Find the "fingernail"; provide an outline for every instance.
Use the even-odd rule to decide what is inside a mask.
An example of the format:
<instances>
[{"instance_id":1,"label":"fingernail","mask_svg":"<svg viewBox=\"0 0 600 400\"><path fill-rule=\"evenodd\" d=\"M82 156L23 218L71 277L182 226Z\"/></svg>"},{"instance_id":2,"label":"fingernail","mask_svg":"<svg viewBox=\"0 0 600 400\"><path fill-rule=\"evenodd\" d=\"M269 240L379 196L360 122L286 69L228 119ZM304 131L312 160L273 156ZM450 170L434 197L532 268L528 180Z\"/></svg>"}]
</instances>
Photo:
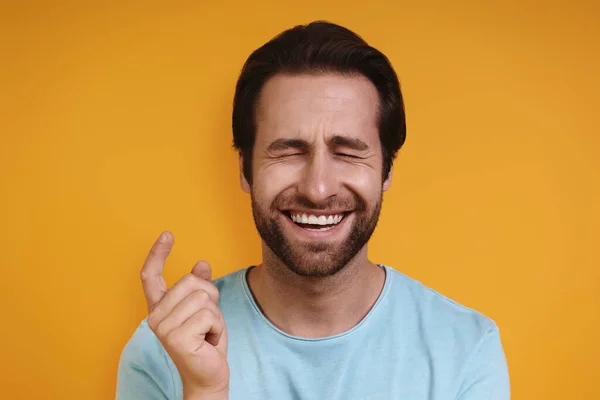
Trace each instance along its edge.
<instances>
[{"instance_id":1,"label":"fingernail","mask_svg":"<svg viewBox=\"0 0 600 400\"><path fill-rule=\"evenodd\" d=\"M168 241L168 236L167 232L163 232L159 238L159 242L164 243Z\"/></svg>"}]
</instances>

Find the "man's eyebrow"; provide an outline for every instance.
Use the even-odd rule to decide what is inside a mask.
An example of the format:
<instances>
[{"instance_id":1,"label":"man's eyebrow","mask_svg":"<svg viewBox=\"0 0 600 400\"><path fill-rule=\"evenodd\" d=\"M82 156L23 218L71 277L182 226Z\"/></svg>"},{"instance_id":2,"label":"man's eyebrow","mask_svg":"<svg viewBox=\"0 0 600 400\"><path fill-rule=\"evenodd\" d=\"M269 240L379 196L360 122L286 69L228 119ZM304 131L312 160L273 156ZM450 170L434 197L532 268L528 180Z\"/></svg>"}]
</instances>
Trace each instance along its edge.
<instances>
[{"instance_id":1,"label":"man's eyebrow","mask_svg":"<svg viewBox=\"0 0 600 400\"><path fill-rule=\"evenodd\" d=\"M294 149L306 151L310 146L307 141L300 139L291 139L282 138L272 141L267 148L267 150L272 152L288 150L289 149ZM341 135L334 135L329 141L329 145L332 147L344 147L358 151L364 151L369 149L369 145L363 141L359 139Z\"/></svg>"},{"instance_id":2,"label":"man's eyebrow","mask_svg":"<svg viewBox=\"0 0 600 400\"><path fill-rule=\"evenodd\" d=\"M280 151L290 149L306 150L309 146L307 142L303 140L299 139L289 139L281 138L276 140L269 144L267 148L268 151Z\"/></svg>"},{"instance_id":3,"label":"man's eyebrow","mask_svg":"<svg viewBox=\"0 0 600 400\"><path fill-rule=\"evenodd\" d=\"M358 151L364 151L369 149L369 145L363 141L359 139L340 135L334 135L330 140L330 145L335 146L344 147Z\"/></svg>"}]
</instances>

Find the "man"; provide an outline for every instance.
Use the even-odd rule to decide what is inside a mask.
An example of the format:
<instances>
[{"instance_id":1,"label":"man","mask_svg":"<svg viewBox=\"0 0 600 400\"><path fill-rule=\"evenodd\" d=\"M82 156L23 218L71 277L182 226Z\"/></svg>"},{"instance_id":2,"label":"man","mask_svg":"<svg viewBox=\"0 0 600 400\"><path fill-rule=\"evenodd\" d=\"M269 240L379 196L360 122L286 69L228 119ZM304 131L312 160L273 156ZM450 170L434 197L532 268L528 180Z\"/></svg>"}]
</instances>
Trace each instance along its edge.
<instances>
[{"instance_id":1,"label":"man","mask_svg":"<svg viewBox=\"0 0 600 400\"><path fill-rule=\"evenodd\" d=\"M141 275L149 312L123 351L119 367L117 399L313 399L336 400L362 399L505 400L510 398L507 367L496 323L473 310L463 307L389 267L368 261L367 244L376 226L380 212L383 192L391 186L393 161L406 136L403 101L397 77L387 58L352 32L334 24L317 22L287 30L251 54L238 80L233 107L233 141L239 153L241 189L251 194L254 221L262 239L262 265L246 268L212 281L210 266L202 261L169 290L160 275L175 238L168 232L163 233L150 251Z\"/></svg>"}]
</instances>

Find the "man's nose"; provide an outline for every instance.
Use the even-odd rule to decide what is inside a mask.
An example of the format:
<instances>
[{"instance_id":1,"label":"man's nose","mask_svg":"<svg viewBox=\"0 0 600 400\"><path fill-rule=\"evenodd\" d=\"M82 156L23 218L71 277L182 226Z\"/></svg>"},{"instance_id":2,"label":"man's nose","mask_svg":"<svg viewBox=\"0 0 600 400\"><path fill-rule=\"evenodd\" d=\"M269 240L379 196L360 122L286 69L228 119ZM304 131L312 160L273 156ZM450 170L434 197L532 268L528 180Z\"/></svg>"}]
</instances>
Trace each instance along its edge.
<instances>
[{"instance_id":1,"label":"man's nose","mask_svg":"<svg viewBox=\"0 0 600 400\"><path fill-rule=\"evenodd\" d=\"M298 186L298 191L303 195L314 203L319 204L325 202L328 198L337 194L339 190L339 180L336 175L334 163L328 153L312 154L305 167Z\"/></svg>"}]
</instances>

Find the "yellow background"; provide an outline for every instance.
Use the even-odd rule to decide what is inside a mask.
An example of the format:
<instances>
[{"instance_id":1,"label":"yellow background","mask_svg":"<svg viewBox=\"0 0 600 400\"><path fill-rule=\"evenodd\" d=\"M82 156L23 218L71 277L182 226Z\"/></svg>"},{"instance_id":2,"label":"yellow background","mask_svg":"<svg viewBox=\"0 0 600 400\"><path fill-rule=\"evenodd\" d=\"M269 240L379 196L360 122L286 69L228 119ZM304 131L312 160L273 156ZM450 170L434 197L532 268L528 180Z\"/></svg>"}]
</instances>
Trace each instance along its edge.
<instances>
[{"instance_id":1,"label":"yellow background","mask_svg":"<svg viewBox=\"0 0 600 400\"><path fill-rule=\"evenodd\" d=\"M137 274L149 248L161 230L172 230L177 242L164 274L171 285L199 259L210 261L217 277L260 260L259 243L250 213L249 198L239 190L236 156L231 147L230 116L234 84L248 53L284 29L316 19L326 19L346 25L389 56L400 77L406 101L408 138L395 167L395 181L385 198L382 220L370 246L372 260L391 265L454 299L487 314L499 324L508 359L515 399L600 399L600 259L598 255L600 184L600 6L594 1L482 1L208 2L96 2L3 2L0 14L0 270L0 397L8 399L113 399L119 353L144 315L145 305Z\"/></svg>"}]
</instances>

